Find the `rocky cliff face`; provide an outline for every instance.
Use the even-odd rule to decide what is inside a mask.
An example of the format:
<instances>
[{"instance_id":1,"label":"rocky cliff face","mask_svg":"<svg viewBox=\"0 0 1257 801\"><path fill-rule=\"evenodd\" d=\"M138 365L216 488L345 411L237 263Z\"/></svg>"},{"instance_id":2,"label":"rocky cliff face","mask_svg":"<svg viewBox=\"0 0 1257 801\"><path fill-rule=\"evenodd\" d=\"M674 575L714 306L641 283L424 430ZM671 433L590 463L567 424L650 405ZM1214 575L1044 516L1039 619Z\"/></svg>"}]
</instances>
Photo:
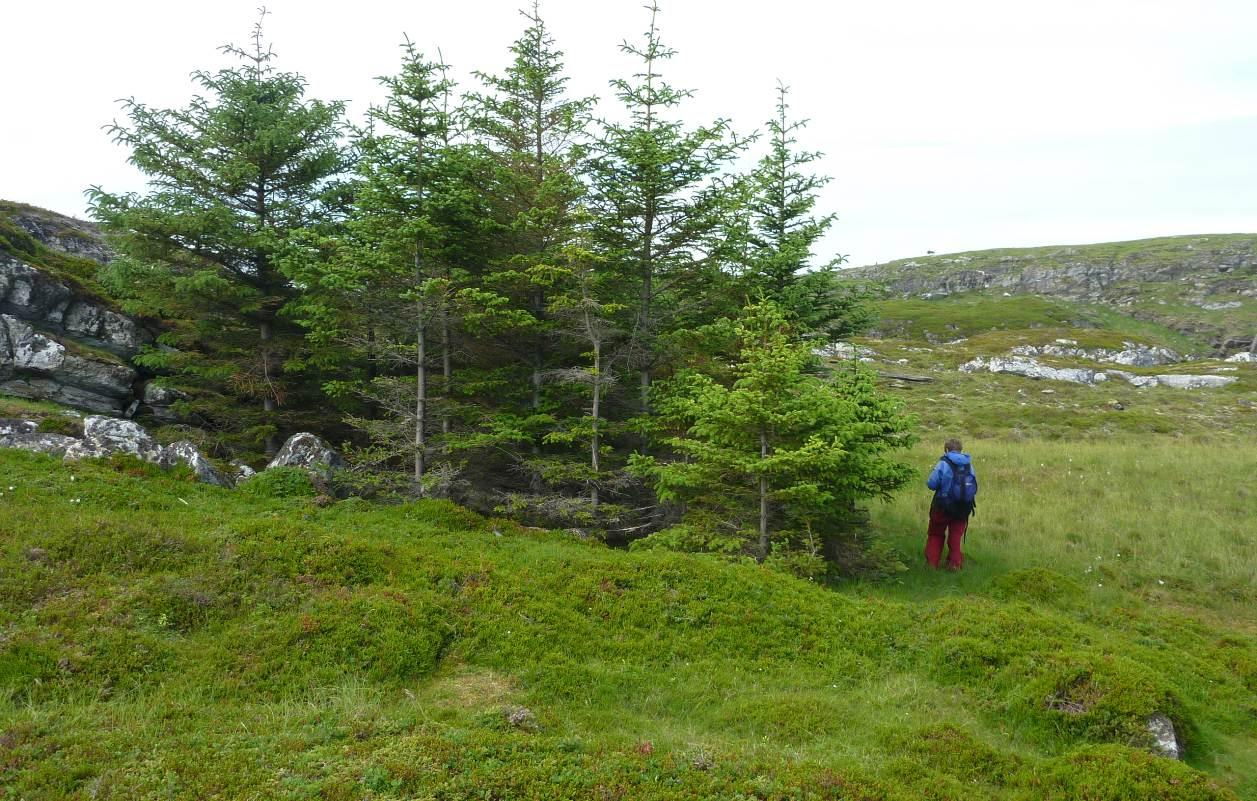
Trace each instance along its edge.
<instances>
[{"instance_id":1,"label":"rocky cliff face","mask_svg":"<svg viewBox=\"0 0 1257 801\"><path fill-rule=\"evenodd\" d=\"M40 264L41 258L53 254L107 263L112 254L92 224L36 209L8 204L0 208L11 235L0 239L0 393L52 401L97 412L120 413L130 409L144 389L138 386L140 376L128 361L153 337L141 324L116 310L108 301ZM12 226L29 235L18 242Z\"/></svg>"},{"instance_id":2,"label":"rocky cliff face","mask_svg":"<svg viewBox=\"0 0 1257 801\"><path fill-rule=\"evenodd\" d=\"M1160 322L1187 333L1203 336L1222 354L1257 348L1257 235L1190 236L1073 247L983 251L916 258L854 269L849 274L878 281L898 295L931 299L972 292L1044 295L1074 301L1109 305L1134 317Z\"/></svg>"}]
</instances>

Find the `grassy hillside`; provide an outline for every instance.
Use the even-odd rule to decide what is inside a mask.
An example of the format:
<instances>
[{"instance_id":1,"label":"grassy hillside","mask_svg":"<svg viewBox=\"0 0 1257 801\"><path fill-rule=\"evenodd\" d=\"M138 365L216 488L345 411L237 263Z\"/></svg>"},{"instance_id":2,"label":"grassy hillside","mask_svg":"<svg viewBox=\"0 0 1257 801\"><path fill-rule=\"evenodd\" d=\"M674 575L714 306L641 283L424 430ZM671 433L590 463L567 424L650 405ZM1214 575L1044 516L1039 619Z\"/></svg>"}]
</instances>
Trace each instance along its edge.
<instances>
[{"instance_id":1,"label":"grassy hillside","mask_svg":"<svg viewBox=\"0 0 1257 801\"><path fill-rule=\"evenodd\" d=\"M877 525L911 568L891 580L830 590L768 572L692 556L612 551L597 544L481 519L435 501L380 508L355 500L320 506L297 473L273 472L232 494L126 461L66 467L42 456L0 453L0 798L434 798L1236 799L1257 795L1257 628L1248 508L1244 450L1147 441L1119 447L975 443L985 489L964 574L928 573L917 567L926 493L914 491L875 511ZM1154 711L1172 716L1186 741L1187 764L1148 755L1143 721ZM1190 481L1192 505L1169 500ZM923 445L912 457L927 468L934 450Z\"/></svg>"},{"instance_id":2,"label":"grassy hillside","mask_svg":"<svg viewBox=\"0 0 1257 801\"><path fill-rule=\"evenodd\" d=\"M1001 306L1013 315L1008 325L1061 325L1131 331L1148 322L1153 326L1144 332L1155 336L1167 329L1195 345L1191 350L1207 353L1234 337L1251 338L1257 330L1257 234L1216 234L1172 237L1088 245L988 250L917 257L851 270L851 274L883 283L897 301L887 304L887 335L915 334L925 329L942 336L938 316L952 317L932 305L935 300L969 296L957 304L943 305L959 319L943 319L963 330L987 315L966 313L966 305L1014 298Z\"/></svg>"}]
</instances>

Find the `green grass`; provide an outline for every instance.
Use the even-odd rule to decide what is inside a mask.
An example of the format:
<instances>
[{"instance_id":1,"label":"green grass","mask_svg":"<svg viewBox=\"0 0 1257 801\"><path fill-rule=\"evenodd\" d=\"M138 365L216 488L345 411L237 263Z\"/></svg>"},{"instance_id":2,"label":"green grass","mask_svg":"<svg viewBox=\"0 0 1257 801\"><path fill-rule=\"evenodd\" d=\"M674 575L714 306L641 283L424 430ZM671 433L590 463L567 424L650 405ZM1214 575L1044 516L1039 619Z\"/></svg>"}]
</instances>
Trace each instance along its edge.
<instances>
[{"instance_id":1,"label":"green grass","mask_svg":"<svg viewBox=\"0 0 1257 801\"><path fill-rule=\"evenodd\" d=\"M321 508L288 472L235 494L125 460L69 467L40 456L0 451L0 741L0 798L506 798L1235 799L1257 793L1257 638L1244 482L1228 479L1245 452L1195 445L1106 448L1039 442L1000 446L974 442L984 494L970 543L971 567L961 574L925 572L917 566L926 492L914 488L875 512L875 525L913 567L896 580L828 589L751 566L680 554L632 553L485 519L436 501L387 507L352 500ZM1156 710L1173 716L1188 742L1186 765L1146 755L1143 719ZM1161 500L1181 485L1178 459L1213 472L1194 489L1207 517ZM1071 513L1060 488L1094 511ZM927 469L933 453L922 445L911 457ZM1149 531L1149 516L1178 531ZM1071 457L1088 479L1073 481Z\"/></svg>"},{"instance_id":2,"label":"green grass","mask_svg":"<svg viewBox=\"0 0 1257 801\"><path fill-rule=\"evenodd\" d=\"M1125 341L1168 347L1185 354L1209 352L1207 344L1160 323L1135 318L1100 305L1085 304L1037 295L994 296L982 293L965 293L931 300L909 299L890 299L878 301L876 305L879 321L875 326L878 337L885 338L946 342L964 338L979 338L987 344L1045 344L1056 338L1070 338L1089 348L1120 348Z\"/></svg>"}]
</instances>

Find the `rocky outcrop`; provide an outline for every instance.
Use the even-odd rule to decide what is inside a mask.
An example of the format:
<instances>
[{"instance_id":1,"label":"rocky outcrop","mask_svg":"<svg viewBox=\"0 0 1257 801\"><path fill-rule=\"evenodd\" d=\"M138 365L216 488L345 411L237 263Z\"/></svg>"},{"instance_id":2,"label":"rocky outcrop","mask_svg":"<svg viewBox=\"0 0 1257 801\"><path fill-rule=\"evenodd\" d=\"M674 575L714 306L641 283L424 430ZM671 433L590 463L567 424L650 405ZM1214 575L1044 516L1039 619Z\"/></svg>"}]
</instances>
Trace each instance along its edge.
<instances>
[{"instance_id":1,"label":"rocky outcrop","mask_svg":"<svg viewBox=\"0 0 1257 801\"><path fill-rule=\"evenodd\" d=\"M917 258L852 269L845 274L881 283L890 292L906 298L934 299L960 293L987 292L1004 296L1030 294L1105 305L1140 319L1153 320L1188 334L1208 338L1222 357L1241 349L1254 349L1246 312L1257 306L1257 235L1208 235L1058 248L1030 248L1017 251L996 250Z\"/></svg>"},{"instance_id":2,"label":"rocky outcrop","mask_svg":"<svg viewBox=\"0 0 1257 801\"><path fill-rule=\"evenodd\" d=\"M98 229L94 224L30 206L17 206L8 213L8 218L44 245L54 250L105 264L112 260L113 254L105 243Z\"/></svg>"},{"instance_id":3,"label":"rocky outcrop","mask_svg":"<svg viewBox=\"0 0 1257 801\"><path fill-rule=\"evenodd\" d=\"M1004 357L994 357L987 359L978 357L960 366L960 371L966 373L985 372L1019 375L1027 378L1052 380L1083 384L1092 384L1106 380L1105 374L1089 368L1054 368L1040 363L1032 358Z\"/></svg>"},{"instance_id":4,"label":"rocky outcrop","mask_svg":"<svg viewBox=\"0 0 1257 801\"><path fill-rule=\"evenodd\" d=\"M107 356L95 355L69 348L51 337L38 331L30 324L12 315L0 314L0 392L35 399L45 399L93 411L106 412L119 412L130 402L133 384L137 375L133 369Z\"/></svg>"},{"instance_id":5,"label":"rocky outcrop","mask_svg":"<svg viewBox=\"0 0 1257 801\"><path fill-rule=\"evenodd\" d=\"M343 460L339 453L333 449L319 437L311 433L303 432L291 436L284 444L273 460L267 465L267 469L285 466L299 467L327 477L334 470L344 466Z\"/></svg>"},{"instance_id":6,"label":"rocky outcrop","mask_svg":"<svg viewBox=\"0 0 1257 801\"><path fill-rule=\"evenodd\" d=\"M1150 367L1177 363L1182 361L1182 357L1174 351L1158 346L1149 346L1125 341L1121 350L1100 348L1092 349L1080 348L1075 340L1059 339L1054 343L1042 346L1024 345L1012 348L1010 354L1031 357L1048 356L1062 358L1080 358L1092 361L1139 367Z\"/></svg>"},{"instance_id":7,"label":"rocky outcrop","mask_svg":"<svg viewBox=\"0 0 1257 801\"><path fill-rule=\"evenodd\" d=\"M50 401L91 411L116 414L132 408L135 400L133 387L139 375L128 362L153 337L142 326L87 289L65 271L56 274L39 266L40 259L52 262L62 253L107 264L112 255L93 225L29 207L4 204L0 213L31 236L12 253L0 248L0 393Z\"/></svg>"},{"instance_id":8,"label":"rocky outcrop","mask_svg":"<svg viewBox=\"0 0 1257 801\"><path fill-rule=\"evenodd\" d=\"M1114 377L1122 379L1139 388L1162 386L1184 389L1220 388L1235 382L1237 378L1232 376L1167 374L1146 376L1116 369L1098 370L1087 368L1056 368L1043 364L1032 358L1021 356L1006 357L976 358L960 366L959 371L966 373L986 372L1018 375L1034 379L1043 379L1090 385L1104 382Z\"/></svg>"},{"instance_id":9,"label":"rocky outcrop","mask_svg":"<svg viewBox=\"0 0 1257 801\"><path fill-rule=\"evenodd\" d=\"M105 303L29 264L0 251L0 312L28 322L53 335L67 337L90 346L103 349L123 357L133 356L151 337L139 324L111 308Z\"/></svg>"},{"instance_id":10,"label":"rocky outcrop","mask_svg":"<svg viewBox=\"0 0 1257 801\"><path fill-rule=\"evenodd\" d=\"M232 476L224 475L201 453L193 442L184 440L163 447L142 427L130 420L101 416L89 416L83 422L83 434L81 438L61 434L40 432L38 424L32 420L0 418L0 448L13 448L60 455L67 461L125 454L168 469L182 464L190 468L201 482L229 489L256 474L248 465L234 463ZM342 456L311 432L291 436L269 467L297 467L307 470L317 478L330 478L334 471L344 466Z\"/></svg>"}]
</instances>

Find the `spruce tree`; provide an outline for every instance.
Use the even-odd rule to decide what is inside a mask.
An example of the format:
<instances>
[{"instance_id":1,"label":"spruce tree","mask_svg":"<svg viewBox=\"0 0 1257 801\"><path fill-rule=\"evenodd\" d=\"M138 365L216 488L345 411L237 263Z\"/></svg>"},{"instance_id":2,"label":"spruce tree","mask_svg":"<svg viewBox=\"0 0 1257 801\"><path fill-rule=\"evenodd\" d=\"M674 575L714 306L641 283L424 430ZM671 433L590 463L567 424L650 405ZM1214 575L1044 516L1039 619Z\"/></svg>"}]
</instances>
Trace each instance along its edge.
<instances>
[{"instance_id":1,"label":"spruce tree","mask_svg":"<svg viewBox=\"0 0 1257 801\"><path fill-rule=\"evenodd\" d=\"M514 359L530 365L528 407L533 414L541 412L544 371L551 367L552 326L546 318L548 288L553 278L549 271L575 237L577 207L585 190L577 173L593 98L567 98L562 55L534 3L531 11L521 11L529 26L511 48L514 58L501 76L476 72L489 91L471 96L474 129L487 148L495 169L490 186L490 201L497 224L495 254L489 270L483 277L484 289L508 296L513 306L526 313L517 318L522 324L507 337Z\"/></svg>"},{"instance_id":2,"label":"spruce tree","mask_svg":"<svg viewBox=\"0 0 1257 801\"><path fill-rule=\"evenodd\" d=\"M427 60L409 40L404 41L401 71L379 80L390 91L385 104L368 110L372 127L357 140L361 153L352 209L341 236L311 240L319 245L303 260L294 260L292 270L311 291L300 311L314 338L350 347L365 363L355 378L332 389L355 392L368 401L371 412L350 419L376 447L374 457L383 463L406 457L416 491L424 493L434 435L448 425L449 399L432 397L431 366L440 358L440 390L447 394L452 370L449 308L458 266L467 259L469 221L478 215L474 157L452 141L451 83L444 64Z\"/></svg>"},{"instance_id":3,"label":"spruce tree","mask_svg":"<svg viewBox=\"0 0 1257 801\"><path fill-rule=\"evenodd\" d=\"M254 29L251 48L227 46L222 50L241 59L240 67L193 73L202 93L181 109L152 108L132 98L123 104L129 122L108 127L117 142L131 149L130 161L149 179L145 193L112 194L97 186L90 190L91 207L121 257L111 265L105 279L131 312L168 321L158 347L144 352L135 361L152 370L176 373L192 392L191 408L207 426L243 435L244 440L275 452L282 425L278 409L303 388L295 370L302 347L301 330L282 313L299 292L277 267L293 231L316 224L335 212L333 184L350 164L341 142L343 105L305 99L306 83L299 74L277 71L259 19ZM254 413L242 412L240 401L258 404Z\"/></svg>"},{"instance_id":4,"label":"spruce tree","mask_svg":"<svg viewBox=\"0 0 1257 801\"><path fill-rule=\"evenodd\" d=\"M639 407L649 410L649 389L661 356L661 335L710 320L709 308L722 277L713 254L719 249L720 228L728 213L729 195L719 181L721 173L743 146L732 134L726 119L690 130L673 115L691 92L672 87L663 78L659 69L676 53L661 42L656 24L659 8L652 3L649 29L641 46L623 42L620 50L641 60L641 70L628 79L612 80L612 86L629 117L624 123L606 122L588 166L594 217L593 234L608 269L633 276L636 287L627 326L632 367L637 371Z\"/></svg>"},{"instance_id":5,"label":"spruce tree","mask_svg":"<svg viewBox=\"0 0 1257 801\"><path fill-rule=\"evenodd\" d=\"M781 309L769 300L747 307L739 320L716 323L716 340L731 336L736 348L728 383L696 370L686 370L658 386L660 415L677 429L665 442L681 459L673 461L639 455L633 458L635 469L652 480L660 500L685 506L680 524L648 537L639 548L657 545L754 557L759 562L770 560L811 577L821 572L825 541L849 536L860 519L857 502L870 497L885 497L911 479L912 468L887 458L887 451L910 444L909 420L899 413L896 402L882 395L858 366L828 382L809 372L812 358Z\"/></svg>"},{"instance_id":6,"label":"spruce tree","mask_svg":"<svg viewBox=\"0 0 1257 801\"><path fill-rule=\"evenodd\" d=\"M776 302L799 327L831 341L856 332L870 323L870 313L862 291L842 281L836 268L844 261L841 255L813 268L814 248L836 220L835 213L816 215L818 192L832 180L811 170L811 166L823 156L818 152L798 149L797 135L808 122L789 118L788 87L778 83L775 116L768 121L768 152L762 157L743 186L746 193L742 231L745 239L742 256L744 282L751 297L764 297Z\"/></svg>"}]
</instances>

